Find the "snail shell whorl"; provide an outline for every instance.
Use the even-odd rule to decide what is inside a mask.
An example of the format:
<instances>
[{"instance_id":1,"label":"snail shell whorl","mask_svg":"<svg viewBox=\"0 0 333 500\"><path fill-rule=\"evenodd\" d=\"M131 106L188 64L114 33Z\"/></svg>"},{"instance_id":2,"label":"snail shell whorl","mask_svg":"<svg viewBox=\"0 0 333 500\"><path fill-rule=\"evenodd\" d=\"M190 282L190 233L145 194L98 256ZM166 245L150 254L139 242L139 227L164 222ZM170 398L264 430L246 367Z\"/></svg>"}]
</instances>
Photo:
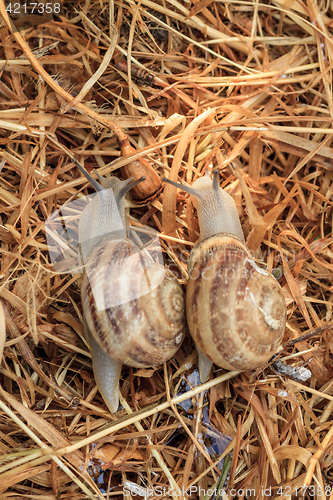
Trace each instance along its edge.
<instances>
[{"instance_id":1,"label":"snail shell whorl","mask_svg":"<svg viewBox=\"0 0 333 500\"><path fill-rule=\"evenodd\" d=\"M154 262L129 241L124 239L109 241L95 250L89 259L92 273L86 265L87 271L84 275L81 291L82 302L86 321L90 331L104 352L113 358L125 364L136 367L147 367L156 366L171 358L179 348L185 332L185 302L183 292L177 280L171 271Z\"/></svg>"},{"instance_id":2,"label":"snail shell whorl","mask_svg":"<svg viewBox=\"0 0 333 500\"><path fill-rule=\"evenodd\" d=\"M248 370L257 368L269 360L277 350L284 332L286 317L286 308L284 296L280 286L273 276L256 265L244 243L233 235L223 233L203 240L193 248L189 260L190 277L187 288L186 298L187 318L190 331L196 344L205 356L218 365L229 370Z\"/></svg>"}]
</instances>

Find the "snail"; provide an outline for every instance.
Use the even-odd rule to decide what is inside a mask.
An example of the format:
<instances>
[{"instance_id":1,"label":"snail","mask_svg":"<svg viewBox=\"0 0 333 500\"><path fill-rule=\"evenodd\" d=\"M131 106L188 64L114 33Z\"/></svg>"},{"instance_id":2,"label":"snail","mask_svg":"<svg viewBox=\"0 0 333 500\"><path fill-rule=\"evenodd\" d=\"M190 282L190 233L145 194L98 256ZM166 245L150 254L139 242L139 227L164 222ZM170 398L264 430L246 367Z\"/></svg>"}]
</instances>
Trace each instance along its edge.
<instances>
[{"instance_id":1,"label":"snail","mask_svg":"<svg viewBox=\"0 0 333 500\"><path fill-rule=\"evenodd\" d=\"M258 368L266 363L275 353L281 341L284 332L286 320L286 306L282 289L272 274L260 268L255 262L246 246L235 202L232 197L219 186L219 173L217 169L213 174L213 182L208 174L198 179L189 187L165 179L163 180L192 195L197 208L200 231L200 239L191 251L188 261L189 279L186 292L186 311L189 330L198 350L200 379L203 383L208 377L213 363L225 369L245 371Z\"/></svg>"},{"instance_id":2,"label":"snail","mask_svg":"<svg viewBox=\"0 0 333 500\"><path fill-rule=\"evenodd\" d=\"M182 289L173 273L162 265L157 263L135 243L128 238L125 221L126 193L144 179L121 181L114 177L107 179L99 176L102 186L90 176L76 161L75 163L97 191L95 197L85 208L81 214L79 222L79 246L81 259L85 271L82 279L81 294L85 334L91 350L94 374L97 385L110 411L116 413L119 403L119 380L122 364L140 368L158 366L172 357L181 345L185 330L185 301Z\"/></svg>"}]
</instances>

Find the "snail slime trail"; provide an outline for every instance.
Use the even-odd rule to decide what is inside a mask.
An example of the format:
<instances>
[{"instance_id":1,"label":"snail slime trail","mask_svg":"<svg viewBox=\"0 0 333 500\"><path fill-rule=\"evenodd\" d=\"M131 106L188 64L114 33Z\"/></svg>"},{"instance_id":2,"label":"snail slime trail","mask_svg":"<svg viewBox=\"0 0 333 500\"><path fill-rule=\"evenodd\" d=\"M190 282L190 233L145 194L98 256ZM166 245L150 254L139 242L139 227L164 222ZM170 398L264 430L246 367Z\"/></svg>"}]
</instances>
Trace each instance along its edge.
<instances>
[{"instance_id":1,"label":"snail slime trail","mask_svg":"<svg viewBox=\"0 0 333 500\"><path fill-rule=\"evenodd\" d=\"M246 371L258 368L270 360L280 346L286 323L286 307L285 300L281 287L272 274L260 268L252 258L246 246L235 202L232 197L219 187L219 172L215 169L212 181L208 173L195 181L191 187L163 179L167 182L190 194L194 199L197 210L200 229L200 237L190 254L188 261L189 279L186 292L186 313L189 330L198 350L200 379L203 383L208 377L213 363L225 369Z\"/></svg>"},{"instance_id":2,"label":"snail slime trail","mask_svg":"<svg viewBox=\"0 0 333 500\"><path fill-rule=\"evenodd\" d=\"M127 205L126 194L143 181L144 177L135 180L129 179L122 181L115 177L105 178L99 176L100 184L93 179L80 164L80 170L96 189L97 193L80 214L78 231L79 247L79 259L84 267L81 289L81 296L83 313L84 333L91 350L93 368L96 383L110 411L116 412L119 405L119 381L122 364L138 368L157 367L172 357L180 347L185 331L185 299L182 289L173 273L163 265L163 257L161 251L161 263L155 262L147 250L143 251L128 235L125 209Z\"/></svg>"}]
</instances>

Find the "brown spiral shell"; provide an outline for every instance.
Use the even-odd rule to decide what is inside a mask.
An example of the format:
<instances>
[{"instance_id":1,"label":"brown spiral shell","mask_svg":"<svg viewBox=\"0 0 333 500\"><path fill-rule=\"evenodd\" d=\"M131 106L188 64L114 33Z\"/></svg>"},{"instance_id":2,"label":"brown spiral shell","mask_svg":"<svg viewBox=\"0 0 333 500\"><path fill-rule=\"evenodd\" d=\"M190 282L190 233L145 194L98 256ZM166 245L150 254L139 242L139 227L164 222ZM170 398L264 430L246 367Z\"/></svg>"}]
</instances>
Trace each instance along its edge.
<instances>
[{"instance_id":1,"label":"brown spiral shell","mask_svg":"<svg viewBox=\"0 0 333 500\"><path fill-rule=\"evenodd\" d=\"M175 354L182 342L185 331L185 301L182 289L171 271L154 262L133 243L124 238L107 242L96 248L88 259L81 289L82 303L86 321L90 331L104 352L116 360L133 367L153 367L165 362Z\"/></svg>"},{"instance_id":2,"label":"brown spiral shell","mask_svg":"<svg viewBox=\"0 0 333 500\"><path fill-rule=\"evenodd\" d=\"M223 232L202 241L194 247L190 255L188 264L190 277L187 287L186 298L187 320L191 334L196 344L205 356L220 367L231 370L248 370L258 368L267 362L275 353L281 341L286 321L286 308L284 296L281 287L272 275L256 265L244 243L235 236Z\"/></svg>"}]
</instances>

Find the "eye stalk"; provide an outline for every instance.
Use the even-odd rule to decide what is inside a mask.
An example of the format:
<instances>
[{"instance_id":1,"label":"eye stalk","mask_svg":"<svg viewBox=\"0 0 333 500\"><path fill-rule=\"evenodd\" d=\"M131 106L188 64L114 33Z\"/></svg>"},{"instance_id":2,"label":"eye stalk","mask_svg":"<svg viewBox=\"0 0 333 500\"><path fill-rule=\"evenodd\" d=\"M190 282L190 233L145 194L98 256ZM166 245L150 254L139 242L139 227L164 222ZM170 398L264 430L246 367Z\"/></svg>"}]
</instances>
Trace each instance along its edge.
<instances>
[{"instance_id":1,"label":"eye stalk","mask_svg":"<svg viewBox=\"0 0 333 500\"><path fill-rule=\"evenodd\" d=\"M197 190L189 186L178 183L174 181L170 180L166 178L163 178L163 182L167 183L174 186L191 195L195 197L200 199L202 197L201 193Z\"/></svg>"},{"instance_id":2,"label":"eye stalk","mask_svg":"<svg viewBox=\"0 0 333 500\"><path fill-rule=\"evenodd\" d=\"M219 233L224 233L233 234L244 242L244 237L240 222L236 205L234 199L225 191L219 185L219 172L216 168L213 173L213 181L211 180L208 172L203 176L195 181L191 187L187 186L165 179L166 182L188 193L195 198L195 205L197 209L200 229L200 241Z\"/></svg>"},{"instance_id":3,"label":"eye stalk","mask_svg":"<svg viewBox=\"0 0 333 500\"><path fill-rule=\"evenodd\" d=\"M76 165L79 170L85 177L95 189L97 192L101 192L107 189L109 187L102 184L108 181L104 178L97 172L95 172L101 182L101 184L98 183L79 162L74 158L72 158L73 163ZM125 180L126 181L120 181L123 183L122 186L117 193L117 200L123 198L129 191L140 183L146 180L146 176L141 176L141 177L133 181L134 177L133 175L132 177Z\"/></svg>"},{"instance_id":4,"label":"eye stalk","mask_svg":"<svg viewBox=\"0 0 333 500\"><path fill-rule=\"evenodd\" d=\"M217 196L218 196L218 192L220 187L219 182L219 172L217 169L213 171L213 189L216 195Z\"/></svg>"},{"instance_id":5,"label":"eye stalk","mask_svg":"<svg viewBox=\"0 0 333 500\"><path fill-rule=\"evenodd\" d=\"M74 158L72 158L73 163L76 165L79 170L86 178L95 189L98 192L100 192L104 190L103 186L96 181L80 163Z\"/></svg>"},{"instance_id":6,"label":"eye stalk","mask_svg":"<svg viewBox=\"0 0 333 500\"><path fill-rule=\"evenodd\" d=\"M144 181L145 181L146 177L144 176L143 176L138 179L134 180L132 179L135 177L132 177L123 182L127 183L118 191L117 196L117 203L118 205L118 200L120 201L131 189L140 183Z\"/></svg>"}]
</instances>

